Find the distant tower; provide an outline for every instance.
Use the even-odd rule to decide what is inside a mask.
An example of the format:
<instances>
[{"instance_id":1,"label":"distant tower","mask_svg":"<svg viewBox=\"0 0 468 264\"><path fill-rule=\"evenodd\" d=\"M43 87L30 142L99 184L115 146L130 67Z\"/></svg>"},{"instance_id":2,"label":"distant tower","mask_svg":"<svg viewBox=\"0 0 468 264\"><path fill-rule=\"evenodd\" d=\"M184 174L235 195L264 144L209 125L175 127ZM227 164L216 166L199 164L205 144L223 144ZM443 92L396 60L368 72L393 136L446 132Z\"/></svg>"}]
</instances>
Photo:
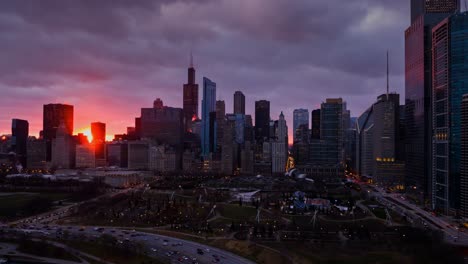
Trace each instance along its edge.
<instances>
[{"instance_id":1,"label":"distant tower","mask_svg":"<svg viewBox=\"0 0 468 264\"><path fill-rule=\"evenodd\" d=\"M270 137L269 131L270 129L270 102L265 100L255 101L255 137L258 143L259 142L263 142L265 138L267 141Z\"/></svg>"},{"instance_id":2,"label":"distant tower","mask_svg":"<svg viewBox=\"0 0 468 264\"><path fill-rule=\"evenodd\" d=\"M202 111L202 134L201 138L202 148L202 155L206 157L210 152L214 146L210 145L213 141L214 135L212 135L213 129L210 125L210 116L212 112L216 113L216 87L216 83L205 77L203 79L203 88ZM211 120L213 121L213 115L211 116ZM214 118L216 118L216 114L214 113Z\"/></svg>"},{"instance_id":3,"label":"distant tower","mask_svg":"<svg viewBox=\"0 0 468 264\"><path fill-rule=\"evenodd\" d=\"M309 127L309 113L308 109L295 109L293 112L293 138L294 142L295 142L300 139L296 138L296 133L297 129L301 126L305 126L306 130L307 131Z\"/></svg>"},{"instance_id":4,"label":"distant tower","mask_svg":"<svg viewBox=\"0 0 468 264\"><path fill-rule=\"evenodd\" d=\"M162 109L164 107L163 102L160 98L158 98L154 101L153 106L156 109Z\"/></svg>"},{"instance_id":5,"label":"distant tower","mask_svg":"<svg viewBox=\"0 0 468 264\"><path fill-rule=\"evenodd\" d=\"M245 95L240 91L236 91L234 94L234 114L241 114L245 115Z\"/></svg>"},{"instance_id":6,"label":"distant tower","mask_svg":"<svg viewBox=\"0 0 468 264\"><path fill-rule=\"evenodd\" d=\"M191 53L190 60L190 65L188 69L188 83L183 85L183 108L185 124L185 130L187 131L191 130L192 124L192 120L197 119L198 115L198 84L195 83L195 70L193 64L193 57Z\"/></svg>"},{"instance_id":7,"label":"distant tower","mask_svg":"<svg viewBox=\"0 0 468 264\"><path fill-rule=\"evenodd\" d=\"M12 143L13 150L17 155L23 167L26 167L27 148L27 144L29 132L29 125L28 121L24 120L17 119L13 119L12 122Z\"/></svg>"},{"instance_id":8,"label":"distant tower","mask_svg":"<svg viewBox=\"0 0 468 264\"><path fill-rule=\"evenodd\" d=\"M73 117L74 109L72 105L60 104L48 104L43 106L43 137L46 141L47 146L47 150L46 157L47 161L51 161L52 155L52 140L56 137L56 133L58 128L62 123L65 127L65 132L69 135L73 135Z\"/></svg>"}]
</instances>

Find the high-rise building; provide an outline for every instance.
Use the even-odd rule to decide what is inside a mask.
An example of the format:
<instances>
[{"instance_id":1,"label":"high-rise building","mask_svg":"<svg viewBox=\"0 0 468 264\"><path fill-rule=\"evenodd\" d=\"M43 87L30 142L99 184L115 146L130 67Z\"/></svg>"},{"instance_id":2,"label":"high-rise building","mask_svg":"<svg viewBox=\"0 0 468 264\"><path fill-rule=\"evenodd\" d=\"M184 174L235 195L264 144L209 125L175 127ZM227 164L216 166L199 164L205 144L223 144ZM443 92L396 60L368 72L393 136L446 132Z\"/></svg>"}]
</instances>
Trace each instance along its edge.
<instances>
[{"instance_id":1,"label":"high-rise building","mask_svg":"<svg viewBox=\"0 0 468 264\"><path fill-rule=\"evenodd\" d=\"M455 213L460 207L460 179L461 157L461 107L463 95L468 93L468 52L468 39L467 35L468 23L468 11L460 14L453 15L445 19L432 29L432 62L433 68L432 75L432 124L433 128L432 165L432 204L434 209L446 214L450 212Z\"/></svg>"},{"instance_id":2,"label":"high-rise building","mask_svg":"<svg viewBox=\"0 0 468 264\"><path fill-rule=\"evenodd\" d=\"M431 33L432 27L459 9L459 0L413 0L411 4L411 25L405 32L405 119L406 123L405 146L406 163L405 182L405 187L408 194L421 202L429 202L432 198L432 168L431 164L432 138L432 68L432 50Z\"/></svg>"},{"instance_id":3,"label":"high-rise building","mask_svg":"<svg viewBox=\"0 0 468 264\"><path fill-rule=\"evenodd\" d=\"M245 115L245 95L240 91L236 91L234 94L234 114L240 114Z\"/></svg>"},{"instance_id":4,"label":"high-rise building","mask_svg":"<svg viewBox=\"0 0 468 264\"><path fill-rule=\"evenodd\" d=\"M106 158L108 165L109 166L113 166L123 168L127 168L128 166L128 143L126 142L114 142L106 144Z\"/></svg>"},{"instance_id":5,"label":"high-rise building","mask_svg":"<svg viewBox=\"0 0 468 264\"><path fill-rule=\"evenodd\" d=\"M191 125L192 121L198 118L198 84L195 83L195 70L193 64L193 57L191 57L190 65L188 69L188 83L183 85L183 111L185 126L185 130L188 131L191 129Z\"/></svg>"},{"instance_id":6,"label":"high-rise building","mask_svg":"<svg viewBox=\"0 0 468 264\"><path fill-rule=\"evenodd\" d=\"M225 106L225 102L221 100L217 100L216 103L216 144L217 142L216 148L216 152L220 153L221 151L223 140L223 136L225 121L226 117Z\"/></svg>"},{"instance_id":7,"label":"high-rise building","mask_svg":"<svg viewBox=\"0 0 468 264\"><path fill-rule=\"evenodd\" d=\"M460 209L462 217L468 218L468 94L464 94L461 106L461 148L460 171Z\"/></svg>"},{"instance_id":8,"label":"high-rise building","mask_svg":"<svg viewBox=\"0 0 468 264\"><path fill-rule=\"evenodd\" d=\"M143 141L132 141L128 142L128 168L131 169L138 169L147 170L149 167L149 145L147 142Z\"/></svg>"},{"instance_id":9,"label":"high-rise building","mask_svg":"<svg viewBox=\"0 0 468 264\"><path fill-rule=\"evenodd\" d=\"M311 138L314 139L320 139L320 117L321 119L320 109L315 109L317 110L313 110L311 116L312 114Z\"/></svg>"},{"instance_id":10,"label":"high-rise building","mask_svg":"<svg viewBox=\"0 0 468 264\"><path fill-rule=\"evenodd\" d=\"M56 138L56 134L58 127L62 124L64 124L66 131L67 135L72 135L74 127L73 124L73 115L74 109L72 105L58 104L48 104L43 106L43 129L42 134L47 143L47 161L51 161L52 155L52 139Z\"/></svg>"},{"instance_id":11,"label":"high-rise building","mask_svg":"<svg viewBox=\"0 0 468 264\"><path fill-rule=\"evenodd\" d=\"M346 103L340 98L336 99L326 99L326 102L321 104L321 128L320 133L321 139L325 141L327 145L327 150L324 154L328 164L340 164L344 165L345 129L344 124L345 126L344 118L347 111L346 107Z\"/></svg>"},{"instance_id":12,"label":"high-rise building","mask_svg":"<svg viewBox=\"0 0 468 264\"><path fill-rule=\"evenodd\" d=\"M255 138L258 142L262 142L266 139L267 141L270 137L269 133L270 129L270 102L265 100L255 101Z\"/></svg>"},{"instance_id":13,"label":"high-rise building","mask_svg":"<svg viewBox=\"0 0 468 264\"><path fill-rule=\"evenodd\" d=\"M92 123L91 124L91 133L93 138L92 142L95 154L95 160L94 162L97 167L102 166L100 165L105 165L105 157L106 159L105 151L106 149L105 144L106 138L105 140L106 134L106 124L104 123L98 122L94 122Z\"/></svg>"},{"instance_id":14,"label":"high-rise building","mask_svg":"<svg viewBox=\"0 0 468 264\"><path fill-rule=\"evenodd\" d=\"M411 21L413 22L420 16L425 14L436 13L452 14L459 10L460 6L460 0L411 0Z\"/></svg>"},{"instance_id":15,"label":"high-rise building","mask_svg":"<svg viewBox=\"0 0 468 264\"><path fill-rule=\"evenodd\" d=\"M104 123L98 122L95 122L91 123L91 133L93 138L92 142L97 143L101 143L105 142L106 130L106 124Z\"/></svg>"},{"instance_id":16,"label":"high-rise building","mask_svg":"<svg viewBox=\"0 0 468 264\"><path fill-rule=\"evenodd\" d=\"M286 164L288 156L288 145L287 124L282 111L278 120L278 125L276 131L276 139L271 144L272 168L272 173L285 173Z\"/></svg>"},{"instance_id":17,"label":"high-rise building","mask_svg":"<svg viewBox=\"0 0 468 264\"><path fill-rule=\"evenodd\" d=\"M84 144L80 145L76 145L76 157L75 164L76 168L95 168L96 166L96 162L95 145L93 144Z\"/></svg>"},{"instance_id":18,"label":"high-rise building","mask_svg":"<svg viewBox=\"0 0 468 264\"><path fill-rule=\"evenodd\" d=\"M68 127L63 123L56 129L56 137L52 141L52 157L51 155L52 166L62 169L69 169L75 167L75 141L69 133Z\"/></svg>"},{"instance_id":19,"label":"high-rise building","mask_svg":"<svg viewBox=\"0 0 468 264\"><path fill-rule=\"evenodd\" d=\"M141 138L147 138L155 140L159 142L173 146L180 147L182 146L184 128L183 121L183 110L179 108L168 107L166 106L162 108L142 108L140 122L141 127L139 133Z\"/></svg>"},{"instance_id":20,"label":"high-rise building","mask_svg":"<svg viewBox=\"0 0 468 264\"><path fill-rule=\"evenodd\" d=\"M46 169L47 165L46 160L47 145L45 140L29 140L27 143L27 168L31 170L34 169Z\"/></svg>"},{"instance_id":21,"label":"high-rise building","mask_svg":"<svg viewBox=\"0 0 468 264\"><path fill-rule=\"evenodd\" d=\"M236 148L237 144L235 144L236 118L236 114L228 114L226 120L223 141L222 145L223 145L221 162L221 166L222 172L228 175L232 175L235 168L236 162Z\"/></svg>"},{"instance_id":22,"label":"high-rise building","mask_svg":"<svg viewBox=\"0 0 468 264\"><path fill-rule=\"evenodd\" d=\"M27 144L29 133L29 125L28 121L24 120L17 119L13 119L12 122L12 151L16 153L18 159L21 163L23 167L26 167L27 163Z\"/></svg>"},{"instance_id":23,"label":"high-rise building","mask_svg":"<svg viewBox=\"0 0 468 264\"><path fill-rule=\"evenodd\" d=\"M373 137L374 122L373 105L362 114L358 118L356 124L356 131L357 135L356 142L356 166L357 174L361 177L372 177L374 172L375 162L373 146L373 142L374 136Z\"/></svg>"},{"instance_id":24,"label":"high-rise building","mask_svg":"<svg viewBox=\"0 0 468 264\"><path fill-rule=\"evenodd\" d=\"M202 150L202 156L207 157L214 146L210 146L210 142L210 138L214 139L214 135L211 134L214 129L210 129L210 113L214 112L215 114L216 108L216 83L205 77L203 79L203 88L202 111L202 134L201 138ZM213 139L211 141L213 144Z\"/></svg>"},{"instance_id":25,"label":"high-rise building","mask_svg":"<svg viewBox=\"0 0 468 264\"><path fill-rule=\"evenodd\" d=\"M296 130L302 125L307 127L308 130L309 126L309 113L308 109L295 109L293 112L293 138L294 142L296 142L297 138L296 137Z\"/></svg>"},{"instance_id":26,"label":"high-rise building","mask_svg":"<svg viewBox=\"0 0 468 264\"><path fill-rule=\"evenodd\" d=\"M378 97L376 102L359 117L356 124L356 131L357 135L356 144L356 157L357 163L356 167L358 175L362 177L372 178L374 181L382 186L395 187L399 186L403 183L404 169L404 164L398 155L399 139L399 135L400 131L399 126L400 116L399 94L393 93L388 94L384 94Z\"/></svg>"}]
</instances>

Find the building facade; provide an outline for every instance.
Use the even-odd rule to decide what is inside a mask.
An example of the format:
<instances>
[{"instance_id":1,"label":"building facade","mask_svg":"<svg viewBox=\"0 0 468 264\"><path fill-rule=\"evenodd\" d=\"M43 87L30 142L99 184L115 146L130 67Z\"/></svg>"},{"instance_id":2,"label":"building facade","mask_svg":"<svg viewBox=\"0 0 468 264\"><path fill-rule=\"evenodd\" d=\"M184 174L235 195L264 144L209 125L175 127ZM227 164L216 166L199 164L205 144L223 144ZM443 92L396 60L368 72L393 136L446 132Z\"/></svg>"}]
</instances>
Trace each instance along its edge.
<instances>
[{"instance_id":1,"label":"building facade","mask_svg":"<svg viewBox=\"0 0 468 264\"><path fill-rule=\"evenodd\" d=\"M234 94L234 104L233 108L234 114L240 114L245 115L245 95L240 91L236 91Z\"/></svg>"},{"instance_id":2,"label":"building facade","mask_svg":"<svg viewBox=\"0 0 468 264\"><path fill-rule=\"evenodd\" d=\"M195 80L195 70L193 66L193 61L191 61L190 66L188 70L188 79L187 84L183 84L183 112L185 128L185 131L189 131L192 125L192 121L198 118L198 93L199 87Z\"/></svg>"},{"instance_id":3,"label":"building facade","mask_svg":"<svg viewBox=\"0 0 468 264\"><path fill-rule=\"evenodd\" d=\"M265 100L255 101L255 138L257 142L263 142L264 140L268 140L270 137L270 102Z\"/></svg>"},{"instance_id":4,"label":"building facade","mask_svg":"<svg viewBox=\"0 0 468 264\"><path fill-rule=\"evenodd\" d=\"M296 131L299 127L300 126L306 126L308 130L309 126L309 113L308 109L295 109L293 112L293 133L294 131L293 138L293 142L296 142L297 140L296 135Z\"/></svg>"},{"instance_id":5,"label":"building facade","mask_svg":"<svg viewBox=\"0 0 468 264\"><path fill-rule=\"evenodd\" d=\"M432 111L433 140L432 151L432 204L434 209L447 214L451 212L455 213L460 207L460 200L461 192L460 188L461 148L461 106L464 94L468 93L468 50L468 12L453 15L445 19L432 29L432 63L433 67L432 88Z\"/></svg>"},{"instance_id":6,"label":"building facade","mask_svg":"<svg viewBox=\"0 0 468 264\"><path fill-rule=\"evenodd\" d=\"M214 146L212 144L210 147L210 141L212 142L214 141L209 138L214 139L213 130L214 129L210 129L210 113L214 112L215 114L216 108L216 83L205 77L203 79L203 88L202 111L202 123L201 134L202 156L207 157Z\"/></svg>"},{"instance_id":7,"label":"building facade","mask_svg":"<svg viewBox=\"0 0 468 264\"><path fill-rule=\"evenodd\" d=\"M16 153L18 161L20 162L23 167L27 167L27 143L29 135L29 125L28 121L24 120L16 119L12 119L12 138L11 136L12 143L12 151Z\"/></svg>"}]
</instances>

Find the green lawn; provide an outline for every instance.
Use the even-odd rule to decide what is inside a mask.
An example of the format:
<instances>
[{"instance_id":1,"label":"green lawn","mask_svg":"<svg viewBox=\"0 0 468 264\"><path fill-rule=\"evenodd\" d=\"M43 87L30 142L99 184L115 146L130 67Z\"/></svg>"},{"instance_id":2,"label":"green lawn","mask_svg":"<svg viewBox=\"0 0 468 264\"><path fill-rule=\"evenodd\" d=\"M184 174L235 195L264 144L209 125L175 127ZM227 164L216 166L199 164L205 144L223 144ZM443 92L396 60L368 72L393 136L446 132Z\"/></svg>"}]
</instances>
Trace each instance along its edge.
<instances>
[{"instance_id":1,"label":"green lawn","mask_svg":"<svg viewBox=\"0 0 468 264\"><path fill-rule=\"evenodd\" d=\"M240 206L233 204L228 204L220 206L219 211L220 213L223 217L238 220L244 220L253 219L256 215L256 209L252 207Z\"/></svg>"},{"instance_id":2,"label":"green lawn","mask_svg":"<svg viewBox=\"0 0 468 264\"><path fill-rule=\"evenodd\" d=\"M54 206L54 202L65 200L70 198L70 194L64 193L13 193L9 194L0 196L0 220L12 220L21 217L25 217L36 214L44 212L50 209Z\"/></svg>"}]
</instances>

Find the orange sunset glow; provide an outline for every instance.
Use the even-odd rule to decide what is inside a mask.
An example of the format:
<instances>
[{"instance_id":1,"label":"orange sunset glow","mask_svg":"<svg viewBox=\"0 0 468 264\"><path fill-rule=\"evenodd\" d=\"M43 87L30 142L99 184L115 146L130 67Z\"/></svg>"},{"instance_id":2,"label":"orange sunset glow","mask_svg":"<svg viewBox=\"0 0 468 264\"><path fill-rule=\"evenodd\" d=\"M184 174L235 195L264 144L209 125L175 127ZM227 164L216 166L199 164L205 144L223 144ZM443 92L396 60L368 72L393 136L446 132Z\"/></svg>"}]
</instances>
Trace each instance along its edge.
<instances>
[{"instance_id":1,"label":"orange sunset glow","mask_svg":"<svg viewBox=\"0 0 468 264\"><path fill-rule=\"evenodd\" d=\"M93 136L91 132L91 128L89 127L83 127L85 128L78 129L74 134L76 135L80 133L81 133L87 137L89 142L92 142L93 140ZM114 137L115 136L106 134L106 141L112 141Z\"/></svg>"}]
</instances>

